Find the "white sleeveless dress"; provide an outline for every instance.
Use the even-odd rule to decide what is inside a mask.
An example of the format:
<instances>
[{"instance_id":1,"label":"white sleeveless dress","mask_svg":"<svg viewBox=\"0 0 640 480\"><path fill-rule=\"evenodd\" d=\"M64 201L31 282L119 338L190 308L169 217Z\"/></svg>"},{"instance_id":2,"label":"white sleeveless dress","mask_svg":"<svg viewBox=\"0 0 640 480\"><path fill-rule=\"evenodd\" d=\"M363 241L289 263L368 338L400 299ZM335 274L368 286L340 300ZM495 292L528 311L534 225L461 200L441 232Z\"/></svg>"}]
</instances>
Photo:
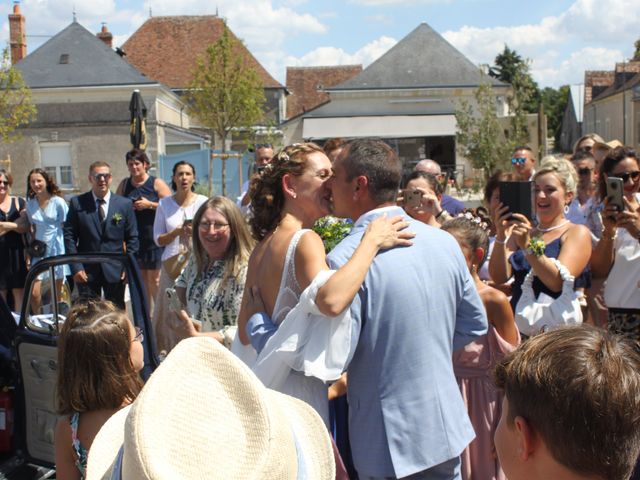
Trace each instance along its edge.
<instances>
[{"instance_id":1,"label":"white sleeveless dress","mask_svg":"<svg viewBox=\"0 0 640 480\"><path fill-rule=\"evenodd\" d=\"M325 317L314 304L318 289L327 281L334 272L327 270L319 272L310 285L302 292L297 281L295 271L295 250L300 239L308 230L304 229L295 233L289 245L285 259L280 287L273 313L272 320L278 326L278 330L268 341L262 351L254 361L248 353L240 351L248 347L242 347L237 336L232 350L252 367L253 371L267 387L295 397L308 403L316 410L328 425L327 383L338 379L346 367L351 341L351 317L348 309L335 317Z\"/></svg>"}]
</instances>

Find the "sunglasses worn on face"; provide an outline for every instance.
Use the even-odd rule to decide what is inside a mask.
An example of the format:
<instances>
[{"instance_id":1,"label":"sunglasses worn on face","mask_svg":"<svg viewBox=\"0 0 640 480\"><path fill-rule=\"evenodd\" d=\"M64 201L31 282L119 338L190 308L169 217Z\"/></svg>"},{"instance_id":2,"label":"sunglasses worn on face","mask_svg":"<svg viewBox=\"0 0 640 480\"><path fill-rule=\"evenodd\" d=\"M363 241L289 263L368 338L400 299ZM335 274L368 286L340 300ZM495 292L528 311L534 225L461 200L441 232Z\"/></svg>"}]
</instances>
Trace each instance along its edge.
<instances>
[{"instance_id":1,"label":"sunglasses worn on face","mask_svg":"<svg viewBox=\"0 0 640 480\"><path fill-rule=\"evenodd\" d=\"M9 184L9 182L8 181L0 180L0 185L3 185L8 186Z\"/></svg>"},{"instance_id":2,"label":"sunglasses worn on face","mask_svg":"<svg viewBox=\"0 0 640 480\"><path fill-rule=\"evenodd\" d=\"M92 175L95 181L107 180L112 177L110 173L96 173Z\"/></svg>"},{"instance_id":3,"label":"sunglasses worn on face","mask_svg":"<svg viewBox=\"0 0 640 480\"><path fill-rule=\"evenodd\" d=\"M623 181L623 183L627 183L630 177L633 181L637 181L640 177L640 171L634 171L632 172L627 172L616 174L611 174L612 178L613 177L621 178Z\"/></svg>"},{"instance_id":4,"label":"sunglasses worn on face","mask_svg":"<svg viewBox=\"0 0 640 480\"><path fill-rule=\"evenodd\" d=\"M578 174L581 175L590 175L593 170L593 169L586 167L578 169Z\"/></svg>"},{"instance_id":5,"label":"sunglasses worn on face","mask_svg":"<svg viewBox=\"0 0 640 480\"><path fill-rule=\"evenodd\" d=\"M513 157L511 160L512 165L520 164L524 164L526 162L527 158L525 157Z\"/></svg>"}]
</instances>

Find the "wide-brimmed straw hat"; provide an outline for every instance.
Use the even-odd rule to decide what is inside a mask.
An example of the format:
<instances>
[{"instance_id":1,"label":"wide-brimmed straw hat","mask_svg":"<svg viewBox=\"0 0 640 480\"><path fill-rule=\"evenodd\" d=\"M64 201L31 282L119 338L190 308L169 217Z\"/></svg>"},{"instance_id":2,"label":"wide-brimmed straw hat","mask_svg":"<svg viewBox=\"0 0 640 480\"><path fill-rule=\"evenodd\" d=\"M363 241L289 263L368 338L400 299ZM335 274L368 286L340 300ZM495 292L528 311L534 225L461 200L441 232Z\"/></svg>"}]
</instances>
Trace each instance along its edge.
<instances>
[{"instance_id":1,"label":"wide-brimmed straw hat","mask_svg":"<svg viewBox=\"0 0 640 480\"><path fill-rule=\"evenodd\" d=\"M265 388L257 377L229 351L211 338L195 337L180 342L151 377L134 403L113 415L97 434L90 448L86 480L109 479L138 480L242 479L283 480L302 478L324 480L334 479L335 464L329 435L322 419L309 405L297 399Z\"/></svg>"}]
</instances>

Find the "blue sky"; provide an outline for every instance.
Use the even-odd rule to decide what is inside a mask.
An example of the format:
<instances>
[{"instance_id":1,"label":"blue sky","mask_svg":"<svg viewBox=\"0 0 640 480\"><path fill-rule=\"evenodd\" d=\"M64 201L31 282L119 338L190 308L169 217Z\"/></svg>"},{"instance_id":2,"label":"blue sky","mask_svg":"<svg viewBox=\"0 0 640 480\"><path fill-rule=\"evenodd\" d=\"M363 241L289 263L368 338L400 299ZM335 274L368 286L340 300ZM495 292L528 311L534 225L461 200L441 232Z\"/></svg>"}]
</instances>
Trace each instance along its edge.
<instances>
[{"instance_id":1,"label":"blue sky","mask_svg":"<svg viewBox=\"0 0 640 480\"><path fill-rule=\"evenodd\" d=\"M98 32L103 21L114 35L114 45L121 45L150 15L191 15L214 14L217 6L219 14L227 19L230 27L275 78L284 83L287 66L326 65L361 63L366 67L422 22L429 24L476 64L491 63L506 43L531 62L532 74L540 86L582 83L585 70L612 70L615 63L633 56L633 44L640 36L640 10L637 0L555 0L519 1L477 0L207 0L22 0L21 8L26 20L29 52L70 23L75 8L78 21L91 31ZM0 34L8 42L8 16L14 2L3 0Z\"/></svg>"}]
</instances>

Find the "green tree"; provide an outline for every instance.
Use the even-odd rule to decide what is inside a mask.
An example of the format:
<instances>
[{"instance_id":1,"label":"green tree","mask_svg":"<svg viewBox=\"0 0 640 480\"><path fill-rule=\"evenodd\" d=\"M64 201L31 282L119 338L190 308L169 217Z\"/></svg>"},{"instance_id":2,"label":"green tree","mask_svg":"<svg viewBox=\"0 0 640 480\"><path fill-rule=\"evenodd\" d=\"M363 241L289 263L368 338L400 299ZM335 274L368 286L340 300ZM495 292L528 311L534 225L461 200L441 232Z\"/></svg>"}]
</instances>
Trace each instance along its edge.
<instances>
[{"instance_id":1,"label":"green tree","mask_svg":"<svg viewBox=\"0 0 640 480\"><path fill-rule=\"evenodd\" d=\"M541 92L541 103L544 107L544 111L547 117L547 135L555 137L556 145L559 145L559 139L563 116L568 102L569 94L569 86L565 85L557 89L549 87L544 88Z\"/></svg>"},{"instance_id":2,"label":"green tree","mask_svg":"<svg viewBox=\"0 0 640 480\"><path fill-rule=\"evenodd\" d=\"M510 158L513 142L507 141L497 116L496 105L496 96L490 83L484 82L474 91L475 105L465 100L461 101L455 113L457 124L456 136L458 148L461 154L470 159L474 168L483 168L487 177L497 168L505 167L506 159Z\"/></svg>"},{"instance_id":3,"label":"green tree","mask_svg":"<svg viewBox=\"0 0 640 480\"><path fill-rule=\"evenodd\" d=\"M633 59L635 61L639 61L640 59L640 39L638 39L634 44L635 49Z\"/></svg>"},{"instance_id":4,"label":"green tree","mask_svg":"<svg viewBox=\"0 0 640 480\"><path fill-rule=\"evenodd\" d=\"M225 24L221 36L215 43L208 46L206 52L198 59L193 80L189 86L187 97L191 110L200 121L202 126L214 133L220 141L223 154L226 150L226 140L233 130L248 129L262 120L265 100L262 82L257 72L249 64L242 47L242 42L233 36ZM226 195L226 159L222 156L222 195ZM210 187L212 184L212 168L210 168Z\"/></svg>"},{"instance_id":5,"label":"green tree","mask_svg":"<svg viewBox=\"0 0 640 480\"><path fill-rule=\"evenodd\" d=\"M0 66L0 142L9 142L14 140L19 136L14 133L18 127L27 125L36 118L37 111L35 106L32 101L30 89L25 84L20 71L12 66L9 57L8 50L4 49L2 56L2 63Z\"/></svg>"},{"instance_id":6,"label":"green tree","mask_svg":"<svg viewBox=\"0 0 640 480\"><path fill-rule=\"evenodd\" d=\"M537 113L540 101L540 95L537 83L532 78L530 72L530 61L521 57L515 50L511 50L505 43L504 49L501 53L497 55L494 61L494 66L490 67L489 71L489 75L503 82L511 84L514 90L512 96L508 99L510 107L514 110L521 110L527 113Z\"/></svg>"}]
</instances>

